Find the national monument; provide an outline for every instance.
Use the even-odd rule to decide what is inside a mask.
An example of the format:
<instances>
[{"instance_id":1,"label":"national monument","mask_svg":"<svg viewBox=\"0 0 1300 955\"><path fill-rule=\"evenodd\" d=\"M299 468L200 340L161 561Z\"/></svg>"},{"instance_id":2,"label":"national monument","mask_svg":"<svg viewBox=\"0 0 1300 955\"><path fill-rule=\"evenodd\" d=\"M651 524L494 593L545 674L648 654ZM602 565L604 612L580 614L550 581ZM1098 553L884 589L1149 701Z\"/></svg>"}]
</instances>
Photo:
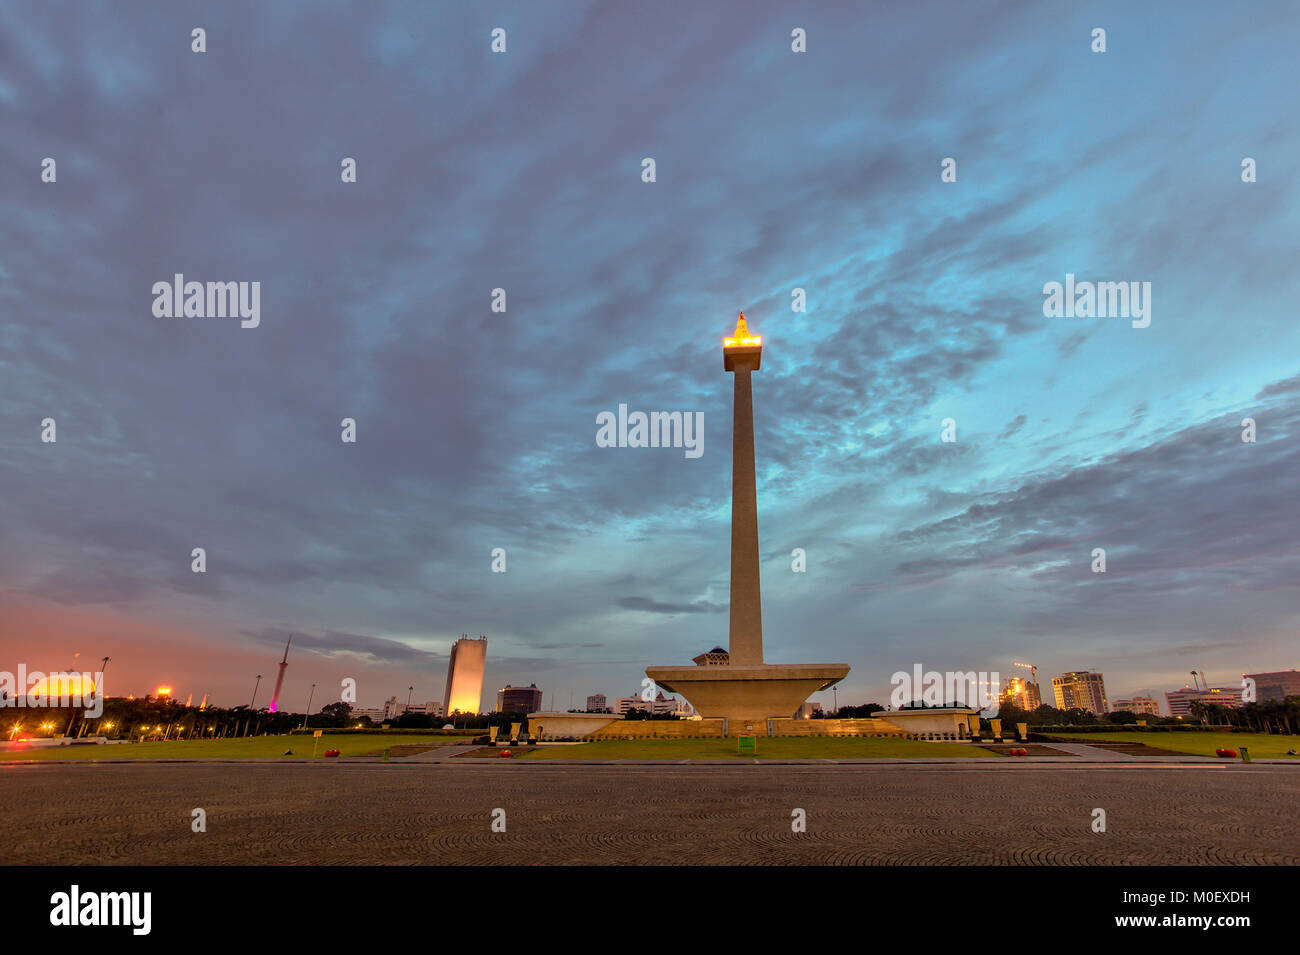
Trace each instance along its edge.
<instances>
[{"instance_id":1,"label":"national monument","mask_svg":"<svg viewBox=\"0 0 1300 955\"><path fill-rule=\"evenodd\" d=\"M742 311L733 336L723 339L724 369L734 375L729 651L718 648L695 657L695 666L657 666L646 668L646 675L663 689L683 695L703 718L725 718L729 724L750 724L770 718L789 718L812 693L829 688L849 674L848 664L768 664L764 662L761 602L752 387L751 375L761 367L762 338L751 334Z\"/></svg>"},{"instance_id":2,"label":"national monument","mask_svg":"<svg viewBox=\"0 0 1300 955\"><path fill-rule=\"evenodd\" d=\"M972 708L943 706L887 712L871 718L798 720L792 717L811 694L832 687L849 673L849 664L765 663L763 647L752 387L752 373L761 368L762 338L751 333L741 312L733 335L723 339L724 370L734 374L731 551L728 649L718 646L695 657L693 666L651 666L644 673L662 689L683 695L694 707L700 721L625 721L612 714L543 711L528 714L530 731L537 739L674 738L697 736L776 735L877 735L924 734L932 738L968 739L978 731L978 711Z\"/></svg>"}]
</instances>

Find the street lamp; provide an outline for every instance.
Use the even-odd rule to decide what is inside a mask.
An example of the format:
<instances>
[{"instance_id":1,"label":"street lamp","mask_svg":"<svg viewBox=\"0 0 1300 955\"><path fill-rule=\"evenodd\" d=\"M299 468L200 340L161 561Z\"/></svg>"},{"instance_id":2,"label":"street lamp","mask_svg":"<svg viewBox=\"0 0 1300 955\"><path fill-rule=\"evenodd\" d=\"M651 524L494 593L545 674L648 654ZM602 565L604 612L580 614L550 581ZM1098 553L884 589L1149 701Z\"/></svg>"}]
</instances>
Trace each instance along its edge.
<instances>
[{"instance_id":1,"label":"street lamp","mask_svg":"<svg viewBox=\"0 0 1300 955\"><path fill-rule=\"evenodd\" d=\"M304 730L307 726L312 700L314 696L314 691L317 685L315 682L311 686L311 691L309 695L309 700L303 722L302 727Z\"/></svg>"},{"instance_id":2,"label":"street lamp","mask_svg":"<svg viewBox=\"0 0 1300 955\"><path fill-rule=\"evenodd\" d=\"M262 676L259 673L256 677L255 689L250 704L250 718L256 721L256 712L254 706L256 697ZM256 728L254 728L252 735L256 735Z\"/></svg>"}]
</instances>

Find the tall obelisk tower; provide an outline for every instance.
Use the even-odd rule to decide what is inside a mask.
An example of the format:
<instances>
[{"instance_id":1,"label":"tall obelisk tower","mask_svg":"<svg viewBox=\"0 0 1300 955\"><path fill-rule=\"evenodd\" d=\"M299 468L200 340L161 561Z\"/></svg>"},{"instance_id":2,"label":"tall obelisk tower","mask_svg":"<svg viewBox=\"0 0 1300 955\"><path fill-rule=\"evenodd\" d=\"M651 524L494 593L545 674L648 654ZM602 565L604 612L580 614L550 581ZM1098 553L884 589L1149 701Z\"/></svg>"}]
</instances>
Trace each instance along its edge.
<instances>
[{"instance_id":1,"label":"tall obelisk tower","mask_svg":"<svg viewBox=\"0 0 1300 955\"><path fill-rule=\"evenodd\" d=\"M764 732L764 719L789 719L811 694L831 687L850 672L847 664L765 664L763 648L753 412L751 374L761 366L762 340L751 333L741 312L733 335L723 339L724 370L734 374L729 653L706 652L694 658L695 666L650 666L644 671L661 689L683 694L704 719L721 719L724 735Z\"/></svg>"},{"instance_id":2,"label":"tall obelisk tower","mask_svg":"<svg viewBox=\"0 0 1300 955\"><path fill-rule=\"evenodd\" d=\"M286 643L283 659L279 665L279 669L269 708L269 713L277 713L278 701L287 665L287 654L291 640L291 636Z\"/></svg>"},{"instance_id":3,"label":"tall obelisk tower","mask_svg":"<svg viewBox=\"0 0 1300 955\"><path fill-rule=\"evenodd\" d=\"M739 315L734 335L724 339L724 369L734 374L733 435L729 651L731 666L763 664L762 626L753 413L751 373L759 369L761 362L761 337L750 335L743 312Z\"/></svg>"}]
</instances>

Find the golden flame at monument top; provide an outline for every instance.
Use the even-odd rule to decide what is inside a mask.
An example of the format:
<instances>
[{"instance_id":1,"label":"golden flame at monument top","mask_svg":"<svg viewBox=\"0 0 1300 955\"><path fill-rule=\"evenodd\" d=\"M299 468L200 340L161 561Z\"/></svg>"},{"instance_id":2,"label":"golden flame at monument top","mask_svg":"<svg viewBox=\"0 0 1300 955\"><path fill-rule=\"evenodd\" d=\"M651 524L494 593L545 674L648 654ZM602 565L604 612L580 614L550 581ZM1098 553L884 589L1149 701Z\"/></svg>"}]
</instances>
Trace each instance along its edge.
<instances>
[{"instance_id":1,"label":"golden flame at monument top","mask_svg":"<svg viewBox=\"0 0 1300 955\"><path fill-rule=\"evenodd\" d=\"M735 331L732 337L724 338L724 348L755 346L760 346L762 342L761 337L750 334L743 311L739 315Z\"/></svg>"}]
</instances>

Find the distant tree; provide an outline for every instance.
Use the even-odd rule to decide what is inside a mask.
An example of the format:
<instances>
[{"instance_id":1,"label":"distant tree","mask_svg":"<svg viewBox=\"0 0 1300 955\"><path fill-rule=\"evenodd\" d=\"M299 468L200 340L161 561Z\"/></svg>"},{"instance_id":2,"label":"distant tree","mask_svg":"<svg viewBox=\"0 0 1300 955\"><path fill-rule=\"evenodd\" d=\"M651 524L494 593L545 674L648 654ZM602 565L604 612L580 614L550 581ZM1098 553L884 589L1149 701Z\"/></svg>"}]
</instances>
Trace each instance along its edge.
<instances>
[{"instance_id":1,"label":"distant tree","mask_svg":"<svg viewBox=\"0 0 1300 955\"><path fill-rule=\"evenodd\" d=\"M1064 710L1044 704L1034 710L1029 716L1028 722L1033 725L1070 725L1093 724L1101 722L1100 718L1091 712L1078 707Z\"/></svg>"},{"instance_id":2,"label":"distant tree","mask_svg":"<svg viewBox=\"0 0 1300 955\"><path fill-rule=\"evenodd\" d=\"M440 727L445 721L425 712L407 710L391 722L392 727L406 729L426 729Z\"/></svg>"},{"instance_id":3,"label":"distant tree","mask_svg":"<svg viewBox=\"0 0 1300 955\"><path fill-rule=\"evenodd\" d=\"M869 718L875 713L884 711L885 707L877 703L866 703L868 704L843 706L834 714L814 713L814 718Z\"/></svg>"},{"instance_id":4,"label":"distant tree","mask_svg":"<svg viewBox=\"0 0 1300 955\"><path fill-rule=\"evenodd\" d=\"M1004 727L1010 727L1019 722L1030 723L1030 714L1017 703L1006 700L1001 702L998 709L997 718L1001 719Z\"/></svg>"},{"instance_id":5,"label":"distant tree","mask_svg":"<svg viewBox=\"0 0 1300 955\"><path fill-rule=\"evenodd\" d=\"M309 726L323 728L340 728L352 725L358 722L351 717L352 706L345 702L339 701L322 706L320 712L309 718Z\"/></svg>"}]
</instances>

